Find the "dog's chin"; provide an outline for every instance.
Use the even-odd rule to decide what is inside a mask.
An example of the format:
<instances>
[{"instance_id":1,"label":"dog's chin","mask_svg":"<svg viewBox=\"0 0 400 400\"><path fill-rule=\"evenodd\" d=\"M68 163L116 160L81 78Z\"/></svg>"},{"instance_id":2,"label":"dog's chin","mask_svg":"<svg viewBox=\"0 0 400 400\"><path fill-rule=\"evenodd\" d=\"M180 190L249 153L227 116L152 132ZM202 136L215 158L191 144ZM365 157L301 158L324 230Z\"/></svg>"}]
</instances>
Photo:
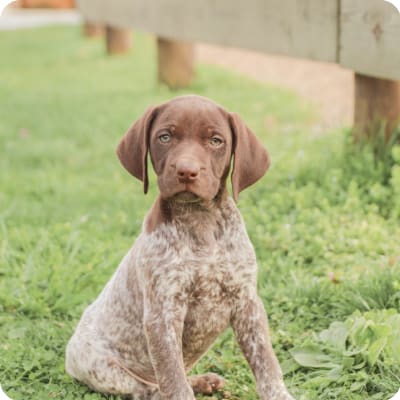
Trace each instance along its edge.
<instances>
[{"instance_id":1,"label":"dog's chin","mask_svg":"<svg viewBox=\"0 0 400 400\"><path fill-rule=\"evenodd\" d=\"M209 202L213 201L218 192L209 188L211 190L203 190L195 185L186 184L178 185L174 187L161 185L159 183L159 188L161 197L166 200L181 204L194 204L198 203L204 205L208 204Z\"/></svg>"},{"instance_id":2,"label":"dog's chin","mask_svg":"<svg viewBox=\"0 0 400 400\"><path fill-rule=\"evenodd\" d=\"M187 204L198 203L202 201L203 199L196 194L192 192L188 191L183 191L178 193L177 193L173 196L173 200L177 202L178 203Z\"/></svg>"}]
</instances>

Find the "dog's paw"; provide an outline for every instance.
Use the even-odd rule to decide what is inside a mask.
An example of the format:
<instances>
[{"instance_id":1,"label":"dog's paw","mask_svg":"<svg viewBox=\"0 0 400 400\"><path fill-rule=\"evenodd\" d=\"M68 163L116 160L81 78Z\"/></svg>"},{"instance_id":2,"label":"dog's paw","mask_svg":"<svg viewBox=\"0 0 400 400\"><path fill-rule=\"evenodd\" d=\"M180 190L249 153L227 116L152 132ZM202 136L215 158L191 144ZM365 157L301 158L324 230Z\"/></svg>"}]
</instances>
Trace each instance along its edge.
<instances>
[{"instance_id":1,"label":"dog's paw","mask_svg":"<svg viewBox=\"0 0 400 400\"><path fill-rule=\"evenodd\" d=\"M206 394L210 394L224 387L225 381L222 377L214 373L208 373L203 375L199 375L189 376L188 380L193 389L194 393Z\"/></svg>"}]
</instances>

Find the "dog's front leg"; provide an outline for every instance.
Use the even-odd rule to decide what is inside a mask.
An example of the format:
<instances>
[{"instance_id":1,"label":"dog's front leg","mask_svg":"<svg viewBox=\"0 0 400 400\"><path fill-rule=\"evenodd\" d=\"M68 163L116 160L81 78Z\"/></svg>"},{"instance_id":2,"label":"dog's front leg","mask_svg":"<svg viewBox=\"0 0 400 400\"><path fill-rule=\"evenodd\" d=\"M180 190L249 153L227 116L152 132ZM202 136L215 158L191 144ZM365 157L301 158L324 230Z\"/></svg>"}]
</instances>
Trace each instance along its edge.
<instances>
[{"instance_id":1,"label":"dog's front leg","mask_svg":"<svg viewBox=\"0 0 400 400\"><path fill-rule=\"evenodd\" d=\"M183 361L181 340L184 320L183 310L171 310L171 307L157 307L152 305L151 309L145 313L144 326L150 355L159 388L160 395L163 400L195 400L193 391L186 378Z\"/></svg>"},{"instance_id":2,"label":"dog's front leg","mask_svg":"<svg viewBox=\"0 0 400 400\"><path fill-rule=\"evenodd\" d=\"M254 293L247 293L239 299L233 313L231 323L238 342L255 376L257 384L257 390L262 400L294 400L287 390L284 384L280 367L272 347L269 335L268 322L262 301L257 295L254 289Z\"/></svg>"}]
</instances>

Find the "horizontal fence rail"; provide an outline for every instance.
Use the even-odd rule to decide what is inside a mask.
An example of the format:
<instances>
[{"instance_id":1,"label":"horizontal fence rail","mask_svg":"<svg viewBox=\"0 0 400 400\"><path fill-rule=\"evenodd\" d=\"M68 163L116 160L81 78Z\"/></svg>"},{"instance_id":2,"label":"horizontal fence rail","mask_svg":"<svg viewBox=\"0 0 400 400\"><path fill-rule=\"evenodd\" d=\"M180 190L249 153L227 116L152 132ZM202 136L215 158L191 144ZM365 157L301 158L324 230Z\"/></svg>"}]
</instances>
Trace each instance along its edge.
<instances>
[{"instance_id":1,"label":"horizontal fence rail","mask_svg":"<svg viewBox=\"0 0 400 400\"><path fill-rule=\"evenodd\" d=\"M339 26L340 30L339 43L340 49L338 63L346 67L367 75L396 80L400 80L400 14L394 6L382 0L342 0Z\"/></svg>"},{"instance_id":2,"label":"horizontal fence rail","mask_svg":"<svg viewBox=\"0 0 400 400\"><path fill-rule=\"evenodd\" d=\"M84 17L89 21L120 27L133 28L146 31L165 38L187 41L202 41L215 44L231 46L290 56L337 63L361 73L377 77L400 80L400 14L393 5L383 0L250 0L244 2L236 0L203 0L199 1L183 0L78 0L77 4Z\"/></svg>"},{"instance_id":3,"label":"horizontal fence rail","mask_svg":"<svg viewBox=\"0 0 400 400\"><path fill-rule=\"evenodd\" d=\"M400 13L393 5L383 0L249 0L245 2L235 0L77 0L77 4L86 21L118 28L130 28L151 32L158 37L159 52L171 71L181 63L188 64L180 70L186 73L186 78L181 79L175 75L170 81L162 71L158 74L171 86L188 83L190 79L190 59L183 59L192 53L187 47L188 43L199 41L283 55L339 64L354 71L358 74L385 80L400 80ZM394 104L388 116L383 106L379 111L380 116L390 118L394 124L394 118L400 117L400 110L394 109L400 102L400 83L394 82L395 86L391 86L390 95L394 99L387 104ZM368 86L370 81L356 79L356 87L359 81ZM368 110L373 106L364 102L363 109ZM366 118L373 118L369 111L364 113ZM356 91L356 102L358 93L369 91ZM379 94L385 96L385 91L381 90ZM375 92L371 89L370 96Z\"/></svg>"}]
</instances>

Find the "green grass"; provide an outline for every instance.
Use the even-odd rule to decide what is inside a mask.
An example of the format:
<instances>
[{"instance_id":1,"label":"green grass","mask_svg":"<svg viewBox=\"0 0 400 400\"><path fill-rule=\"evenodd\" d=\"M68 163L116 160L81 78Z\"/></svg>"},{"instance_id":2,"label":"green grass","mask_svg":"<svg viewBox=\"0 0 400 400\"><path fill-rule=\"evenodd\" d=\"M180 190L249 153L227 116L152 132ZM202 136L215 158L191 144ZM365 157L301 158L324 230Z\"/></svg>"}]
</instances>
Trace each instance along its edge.
<instances>
[{"instance_id":1,"label":"green grass","mask_svg":"<svg viewBox=\"0 0 400 400\"><path fill-rule=\"evenodd\" d=\"M285 380L297 399L387 399L400 387L399 344L388 331L387 321L365 312L374 310L384 319L386 309L400 310L400 150L394 147L389 180L385 163L385 183L369 149L353 150L344 131L321 134L312 133L313 112L310 107L287 91L261 85L227 71L208 66L199 66L197 79L189 90L173 92L156 84L154 39L136 34L134 51L128 56L110 58L105 56L101 42L81 38L78 28L49 28L36 30L0 33L1 74L0 83L0 383L12 399L107 399L74 381L64 373L64 350L83 309L96 297L139 232L143 217L158 192L153 178L149 195L144 196L139 182L133 180L119 165L114 150L119 139L130 124L150 105L184 93L196 93L211 97L242 116L268 147L274 164L263 180L242 194L239 203L259 259L259 290L269 315L274 346L286 372ZM256 400L253 379L229 330L199 363L196 372L208 370L219 372L228 379L226 398ZM332 322L345 323L351 330L359 320L366 321L360 337L348 336L345 349L339 350L321 338ZM311 346L341 365L335 370L296 364L293 354ZM382 352L377 353L374 336L387 341ZM365 363L357 370L348 358ZM358 345L364 349L358 355L349 355Z\"/></svg>"}]
</instances>

